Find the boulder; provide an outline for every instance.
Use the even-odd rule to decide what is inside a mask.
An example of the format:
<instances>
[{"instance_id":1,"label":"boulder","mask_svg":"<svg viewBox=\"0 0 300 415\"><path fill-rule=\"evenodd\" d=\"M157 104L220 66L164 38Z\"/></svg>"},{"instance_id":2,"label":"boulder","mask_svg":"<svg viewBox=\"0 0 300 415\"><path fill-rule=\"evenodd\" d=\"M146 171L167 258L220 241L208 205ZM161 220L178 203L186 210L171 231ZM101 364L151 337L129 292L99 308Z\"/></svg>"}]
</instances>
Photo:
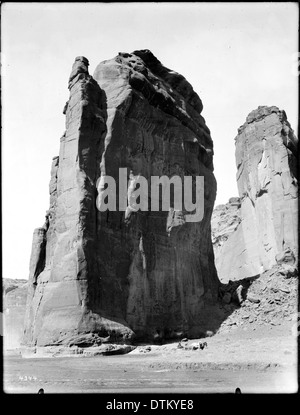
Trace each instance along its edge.
<instances>
[{"instance_id":1,"label":"boulder","mask_svg":"<svg viewBox=\"0 0 300 415\"><path fill-rule=\"evenodd\" d=\"M275 258L278 265L286 264L289 265L293 265L295 262L295 256L293 252L290 248L288 248L286 249L278 254L277 254Z\"/></svg>"},{"instance_id":2,"label":"boulder","mask_svg":"<svg viewBox=\"0 0 300 415\"><path fill-rule=\"evenodd\" d=\"M244 300L243 296L243 292L244 288L243 285L239 285L234 291L232 295L232 299L236 304L241 305Z\"/></svg>"},{"instance_id":3,"label":"boulder","mask_svg":"<svg viewBox=\"0 0 300 415\"><path fill-rule=\"evenodd\" d=\"M253 303L260 303L260 299L258 297L251 295L248 294L247 296L247 300Z\"/></svg>"}]
</instances>

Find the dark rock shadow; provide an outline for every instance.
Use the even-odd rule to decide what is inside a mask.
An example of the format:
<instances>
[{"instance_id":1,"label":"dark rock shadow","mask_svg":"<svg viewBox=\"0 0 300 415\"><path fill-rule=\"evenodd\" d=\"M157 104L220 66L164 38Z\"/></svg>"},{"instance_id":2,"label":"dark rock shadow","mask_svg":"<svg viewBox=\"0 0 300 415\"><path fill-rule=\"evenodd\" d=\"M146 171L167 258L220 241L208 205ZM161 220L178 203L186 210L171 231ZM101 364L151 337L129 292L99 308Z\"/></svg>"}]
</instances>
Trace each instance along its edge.
<instances>
[{"instance_id":1,"label":"dark rock shadow","mask_svg":"<svg viewBox=\"0 0 300 415\"><path fill-rule=\"evenodd\" d=\"M158 344L171 343L186 338L190 339L197 338L204 338L211 337L217 333L223 322L227 320L234 311L240 308L245 300L247 299L254 303L260 301L259 299L253 296L247 296L249 288L251 287L252 283L260 277L260 274L233 281L229 280L226 284L220 282L217 301L208 301L203 311L203 316L200 316L199 320L199 324L204 330L198 335L192 336L187 333L182 333L181 338L168 338L161 335L154 343Z\"/></svg>"},{"instance_id":2,"label":"dark rock shadow","mask_svg":"<svg viewBox=\"0 0 300 415\"><path fill-rule=\"evenodd\" d=\"M248 298L247 295L249 289L253 282L259 278L260 274L254 276L241 279L233 281L229 280L227 284L221 283L220 284L218 295L218 307L220 311L217 318L212 321L212 325L211 330L214 334L217 332L221 325L235 310L240 308L243 302ZM255 302L259 302L259 299L251 297L251 301Z\"/></svg>"},{"instance_id":3,"label":"dark rock shadow","mask_svg":"<svg viewBox=\"0 0 300 415\"><path fill-rule=\"evenodd\" d=\"M207 325L209 329L204 333L204 337L210 336L217 333L223 322L227 320L230 315L237 309L239 309L247 298L254 302L259 302L259 299L250 297L247 296L248 291L253 282L260 277L260 274L254 276L241 279L233 281L229 280L229 282L225 284L224 283L220 283L217 302L212 308L211 313L211 317Z\"/></svg>"}]
</instances>

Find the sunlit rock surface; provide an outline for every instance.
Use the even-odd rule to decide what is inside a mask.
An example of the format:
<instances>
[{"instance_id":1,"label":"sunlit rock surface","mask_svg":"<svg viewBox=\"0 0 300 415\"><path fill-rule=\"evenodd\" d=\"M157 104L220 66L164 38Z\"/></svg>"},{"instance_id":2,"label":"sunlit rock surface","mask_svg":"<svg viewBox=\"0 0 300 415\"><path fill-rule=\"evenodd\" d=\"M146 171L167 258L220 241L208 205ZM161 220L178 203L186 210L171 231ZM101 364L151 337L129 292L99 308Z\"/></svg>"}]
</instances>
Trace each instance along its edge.
<instances>
[{"instance_id":1,"label":"sunlit rock surface","mask_svg":"<svg viewBox=\"0 0 300 415\"><path fill-rule=\"evenodd\" d=\"M212 222L212 231L217 270L220 280L237 279L256 275L272 268L274 265L284 263L293 265L297 263L298 249L298 202L297 157L298 141L287 119L286 113L275 107L262 106L250 113L245 122L239 129L236 139L236 149L237 181L239 193L239 202L231 203L217 207L214 212Z\"/></svg>"}]
</instances>

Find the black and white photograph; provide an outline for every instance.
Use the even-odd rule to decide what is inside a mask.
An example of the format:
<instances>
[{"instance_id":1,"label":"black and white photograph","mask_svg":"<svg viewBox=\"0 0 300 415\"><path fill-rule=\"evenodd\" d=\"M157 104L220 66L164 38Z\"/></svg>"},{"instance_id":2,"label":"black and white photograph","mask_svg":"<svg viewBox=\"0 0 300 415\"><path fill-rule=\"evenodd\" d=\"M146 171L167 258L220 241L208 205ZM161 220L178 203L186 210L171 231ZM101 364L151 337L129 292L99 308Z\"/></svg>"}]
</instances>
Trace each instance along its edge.
<instances>
[{"instance_id":1,"label":"black and white photograph","mask_svg":"<svg viewBox=\"0 0 300 415\"><path fill-rule=\"evenodd\" d=\"M3 395L102 395L101 412L151 413L156 410L191 410L200 415L199 395L229 395L297 394L299 321L298 296L298 177L299 2L1 2L1 147L2 319Z\"/></svg>"}]
</instances>

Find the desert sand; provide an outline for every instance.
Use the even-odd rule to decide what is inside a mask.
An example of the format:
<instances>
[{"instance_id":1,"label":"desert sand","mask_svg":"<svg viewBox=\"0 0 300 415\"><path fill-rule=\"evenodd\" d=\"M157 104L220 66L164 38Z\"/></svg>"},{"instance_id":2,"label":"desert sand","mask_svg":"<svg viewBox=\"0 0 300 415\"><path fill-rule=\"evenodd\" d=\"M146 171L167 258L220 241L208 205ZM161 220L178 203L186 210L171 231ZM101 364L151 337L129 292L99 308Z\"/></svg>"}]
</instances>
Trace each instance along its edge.
<instances>
[{"instance_id":1,"label":"desert sand","mask_svg":"<svg viewBox=\"0 0 300 415\"><path fill-rule=\"evenodd\" d=\"M214 336L199 340L195 339L181 342L182 348L178 348L178 342L160 345L139 345L131 352L124 355L83 357L79 355L72 357L25 358L15 354L7 355L4 361L4 389L6 393L36 393L42 387L46 393L146 393L152 394L175 393L233 393L236 387L240 387L243 393L293 393L297 391L297 344L293 329L296 321L289 321L277 326L270 325L230 327ZM208 345L202 350L192 348L205 341Z\"/></svg>"}]
</instances>

